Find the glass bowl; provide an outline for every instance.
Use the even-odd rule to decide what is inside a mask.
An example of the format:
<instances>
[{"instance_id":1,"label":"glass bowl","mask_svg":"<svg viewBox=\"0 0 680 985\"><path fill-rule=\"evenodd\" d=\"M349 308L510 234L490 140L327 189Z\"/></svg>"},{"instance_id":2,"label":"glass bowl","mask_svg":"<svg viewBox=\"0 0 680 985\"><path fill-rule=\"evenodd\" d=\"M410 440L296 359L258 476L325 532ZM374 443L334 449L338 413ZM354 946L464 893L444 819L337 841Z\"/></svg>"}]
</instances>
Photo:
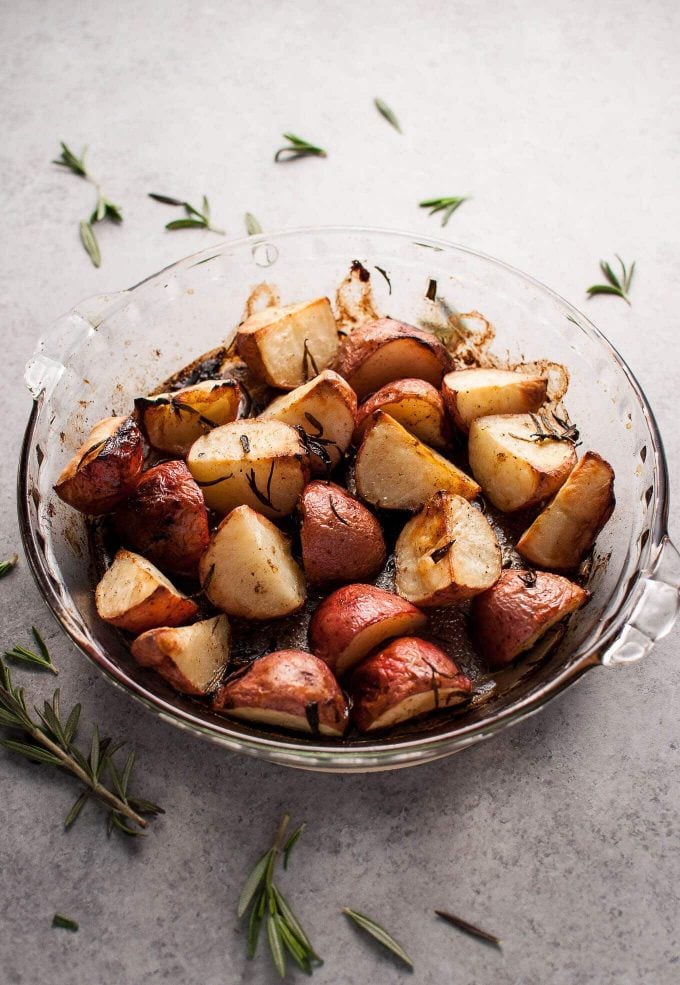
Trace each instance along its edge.
<instances>
[{"instance_id":1,"label":"glass bowl","mask_svg":"<svg viewBox=\"0 0 680 985\"><path fill-rule=\"evenodd\" d=\"M453 753L537 711L590 668L628 663L643 657L672 626L679 604L680 558L667 537L668 493L667 471L661 440L651 411L633 375L611 345L583 315L549 289L503 263L447 242L400 232L336 227L289 231L230 242L184 259L122 293L89 299L60 319L40 340L26 370L26 382L34 398L20 460L18 500L23 542L38 586L58 620L77 646L115 683L167 721L240 752L289 766L343 772L396 768L425 762ZM97 419L130 411L134 397L145 394L198 355L232 339L254 285L274 283L283 303L326 294L333 299L354 260L361 262L359 286L368 271L374 303L380 311L416 325L433 317L432 290L458 312L479 311L496 327L495 352L518 362L546 358L567 365L571 376L566 406L580 429L584 447L598 450L614 465L617 508L598 540L590 584L594 599L571 621L563 638L541 660L523 662L520 672L490 676L484 684L484 700L447 719L436 718L385 736L332 741L272 731L223 718L198 702L174 692L160 677L135 665L121 636L96 616L93 594L96 574L83 517L60 502L51 489L58 474ZM357 298L355 314L361 318L362 297Z\"/></svg>"}]
</instances>

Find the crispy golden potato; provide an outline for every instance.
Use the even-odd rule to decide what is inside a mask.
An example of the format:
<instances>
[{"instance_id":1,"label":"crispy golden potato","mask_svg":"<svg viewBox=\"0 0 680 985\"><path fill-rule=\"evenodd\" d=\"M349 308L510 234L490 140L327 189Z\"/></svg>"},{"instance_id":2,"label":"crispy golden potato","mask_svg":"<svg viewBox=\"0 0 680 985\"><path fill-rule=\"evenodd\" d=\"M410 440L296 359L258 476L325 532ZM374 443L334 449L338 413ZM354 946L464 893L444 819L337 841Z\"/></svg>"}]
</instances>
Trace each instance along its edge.
<instances>
[{"instance_id":1,"label":"crispy golden potato","mask_svg":"<svg viewBox=\"0 0 680 985\"><path fill-rule=\"evenodd\" d=\"M98 584L95 593L95 602L99 617L119 628L134 633L141 633L160 626L173 627L189 622L198 610L197 605L183 593L176 589L168 579L144 557L122 548L116 554L113 562Z\"/></svg>"},{"instance_id":2,"label":"crispy golden potato","mask_svg":"<svg viewBox=\"0 0 680 985\"><path fill-rule=\"evenodd\" d=\"M266 620L286 616L302 607L306 596L305 580L302 572L292 556L288 538L272 523L246 505L233 510L221 523L213 534L199 565L199 576L206 596L216 607L229 614L249 619Z\"/></svg>"},{"instance_id":3,"label":"crispy golden potato","mask_svg":"<svg viewBox=\"0 0 680 985\"><path fill-rule=\"evenodd\" d=\"M453 660L437 646L417 638L408 637L397 639L366 658L352 674L349 682L353 721L362 732L369 732L385 728L426 714L434 710L450 708L467 700L472 688L471 681L459 671Z\"/></svg>"},{"instance_id":4,"label":"crispy golden potato","mask_svg":"<svg viewBox=\"0 0 680 985\"><path fill-rule=\"evenodd\" d=\"M576 452L572 442L543 437L547 433L537 415L523 414L519 415L497 415L475 419L472 423L469 431L468 454L471 471L481 486L484 494L499 510L509 512L535 505L554 494L563 484L576 463Z\"/></svg>"},{"instance_id":5,"label":"crispy golden potato","mask_svg":"<svg viewBox=\"0 0 680 985\"><path fill-rule=\"evenodd\" d=\"M309 653L298 650L282 650L265 655L254 661L243 671L236 672L220 689L213 702L214 709L242 720L317 735L341 737L346 729L348 718L347 702L335 678L324 662Z\"/></svg>"},{"instance_id":6,"label":"crispy golden potato","mask_svg":"<svg viewBox=\"0 0 680 985\"><path fill-rule=\"evenodd\" d=\"M371 585L363 584L353 584L338 589L327 597L314 612L309 627L309 637L311 648L316 655L327 663L337 676L341 676L371 651L391 637L414 633L423 629L427 622L427 616L410 603L396 595Z\"/></svg>"},{"instance_id":7,"label":"crispy golden potato","mask_svg":"<svg viewBox=\"0 0 680 985\"><path fill-rule=\"evenodd\" d=\"M111 417L100 421L91 431L85 441L63 470L54 486L54 490L61 499L76 509L86 514L97 515L109 512L122 502L133 489L143 464L143 439L136 422L130 417Z\"/></svg>"},{"instance_id":8,"label":"crispy golden potato","mask_svg":"<svg viewBox=\"0 0 680 985\"><path fill-rule=\"evenodd\" d=\"M471 607L473 640L479 652L493 669L500 669L510 664L522 653L528 650L552 627L568 615L583 606L591 597L588 592L560 575L544 572L505 570L492 588L474 598Z\"/></svg>"},{"instance_id":9,"label":"crispy golden potato","mask_svg":"<svg viewBox=\"0 0 680 985\"><path fill-rule=\"evenodd\" d=\"M480 492L478 484L448 460L420 441L387 414L377 411L367 429L355 461L356 486L358 495L367 502L384 509L417 510L437 491L445 490L473 500Z\"/></svg>"},{"instance_id":10,"label":"crispy golden potato","mask_svg":"<svg viewBox=\"0 0 680 985\"><path fill-rule=\"evenodd\" d=\"M396 543L396 571L395 588L400 595L416 605L428 607L456 605L491 587L501 575L501 551L495 535L486 517L462 497L449 493L439 492L428 500L422 510L405 525Z\"/></svg>"},{"instance_id":11,"label":"crispy golden potato","mask_svg":"<svg viewBox=\"0 0 680 985\"><path fill-rule=\"evenodd\" d=\"M135 399L135 405L140 427L150 445L161 451L184 457L194 441L214 428L234 421L238 416L242 394L237 382L233 379L203 381L176 391Z\"/></svg>"},{"instance_id":12,"label":"crispy golden potato","mask_svg":"<svg viewBox=\"0 0 680 985\"><path fill-rule=\"evenodd\" d=\"M135 639L131 646L132 655L140 666L152 668L178 691L192 695L207 695L216 689L228 665L230 650L230 627L226 614L181 627L162 627L149 630Z\"/></svg>"},{"instance_id":13,"label":"crispy golden potato","mask_svg":"<svg viewBox=\"0 0 680 985\"><path fill-rule=\"evenodd\" d=\"M444 377L442 384L442 395L451 416L459 429L467 433L473 420L492 415L530 413L538 410L546 400L548 377L532 373L489 368L474 368L451 372Z\"/></svg>"},{"instance_id":14,"label":"crispy golden potato","mask_svg":"<svg viewBox=\"0 0 680 985\"><path fill-rule=\"evenodd\" d=\"M250 316L239 327L236 341L238 353L256 377L278 389L291 390L307 382L329 366L337 351L339 343L336 322L328 299L324 297L305 302L281 307L268 307Z\"/></svg>"},{"instance_id":15,"label":"crispy golden potato","mask_svg":"<svg viewBox=\"0 0 680 985\"><path fill-rule=\"evenodd\" d=\"M180 461L166 461L142 473L132 494L115 514L115 531L125 546L141 554L163 570L179 574L196 575L199 560L209 542L208 516L203 496L185 464Z\"/></svg>"},{"instance_id":16,"label":"crispy golden potato","mask_svg":"<svg viewBox=\"0 0 680 985\"><path fill-rule=\"evenodd\" d=\"M239 505L246 505L270 518L280 518L293 511L309 477L309 459L300 436L292 427L276 420L246 419L217 428L195 441L187 457L187 465L203 494L208 507L220 513L227 513Z\"/></svg>"},{"instance_id":17,"label":"crispy golden potato","mask_svg":"<svg viewBox=\"0 0 680 985\"><path fill-rule=\"evenodd\" d=\"M358 445L361 441L375 411L382 410L398 422L407 430L427 445L437 448L446 448L449 442L450 432L443 399L439 392L432 384L420 379L401 379L385 385L365 401L358 409L354 441Z\"/></svg>"},{"instance_id":18,"label":"crispy golden potato","mask_svg":"<svg viewBox=\"0 0 680 985\"><path fill-rule=\"evenodd\" d=\"M306 440L312 472L325 475L338 464L351 443L357 407L356 394L342 377L330 370L325 370L312 380L289 393L277 397L260 414L260 419L274 419L303 430L309 436Z\"/></svg>"},{"instance_id":19,"label":"crispy golden potato","mask_svg":"<svg viewBox=\"0 0 680 985\"><path fill-rule=\"evenodd\" d=\"M329 482L315 481L305 488L300 505L302 523L300 534L304 569L309 583L319 585L366 580L376 576L385 562L386 548L380 524L369 510L340 486Z\"/></svg>"},{"instance_id":20,"label":"crispy golden potato","mask_svg":"<svg viewBox=\"0 0 680 985\"><path fill-rule=\"evenodd\" d=\"M595 452L588 451L580 460L554 498L521 537L516 546L518 552L532 564L550 569L567 570L574 569L593 545L599 533L610 517L615 506L614 485L614 472L610 465Z\"/></svg>"},{"instance_id":21,"label":"crispy golden potato","mask_svg":"<svg viewBox=\"0 0 680 985\"><path fill-rule=\"evenodd\" d=\"M452 368L452 359L448 351L433 334L389 318L384 318L363 325L353 330L344 340L331 367L346 379L361 401L365 400L368 395L377 391L386 384L398 379L413 378L423 379L438 388L444 374Z\"/></svg>"}]
</instances>

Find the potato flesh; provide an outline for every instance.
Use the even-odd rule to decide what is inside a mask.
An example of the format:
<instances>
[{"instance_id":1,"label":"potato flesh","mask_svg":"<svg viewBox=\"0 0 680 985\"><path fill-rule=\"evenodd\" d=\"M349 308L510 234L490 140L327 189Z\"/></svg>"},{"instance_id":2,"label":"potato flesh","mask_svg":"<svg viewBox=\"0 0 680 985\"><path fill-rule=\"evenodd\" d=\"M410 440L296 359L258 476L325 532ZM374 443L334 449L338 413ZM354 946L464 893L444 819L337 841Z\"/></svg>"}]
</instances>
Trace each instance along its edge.
<instances>
[{"instance_id":1,"label":"potato flesh","mask_svg":"<svg viewBox=\"0 0 680 985\"><path fill-rule=\"evenodd\" d=\"M247 419L217 428L197 440L192 446L187 457L187 465L203 493L207 507L224 514L241 505L246 505L270 518L284 517L294 509L308 477L308 460L298 434L290 426L275 420Z\"/></svg>"},{"instance_id":2,"label":"potato flesh","mask_svg":"<svg viewBox=\"0 0 680 985\"><path fill-rule=\"evenodd\" d=\"M234 421L238 416L241 397L241 390L233 381L209 380L175 391L136 401L136 406L149 443L158 450L184 456L194 442L214 426L220 426Z\"/></svg>"},{"instance_id":3,"label":"potato flesh","mask_svg":"<svg viewBox=\"0 0 680 985\"><path fill-rule=\"evenodd\" d=\"M499 510L509 512L533 505L554 494L565 481L576 461L576 454L572 442L549 439L537 441L533 436L537 433L537 424L530 414L524 415L497 415L476 419L471 425L468 446L468 454L471 470L484 493Z\"/></svg>"},{"instance_id":4,"label":"potato flesh","mask_svg":"<svg viewBox=\"0 0 680 985\"><path fill-rule=\"evenodd\" d=\"M164 625L174 626L187 621L198 611L195 603L175 588L169 580L153 565L143 557L121 548L117 553L111 566L97 585L95 596L97 612L101 618L122 628L138 632Z\"/></svg>"},{"instance_id":5,"label":"potato flesh","mask_svg":"<svg viewBox=\"0 0 680 985\"><path fill-rule=\"evenodd\" d=\"M245 618L262 620L285 616L299 609L304 602L306 594L304 576L292 556L288 540L274 525L246 505L233 510L217 529L200 564L200 578L206 595L215 606L228 614Z\"/></svg>"},{"instance_id":6,"label":"potato flesh","mask_svg":"<svg viewBox=\"0 0 680 985\"><path fill-rule=\"evenodd\" d=\"M227 710L229 716L259 724L278 727L285 729L313 734L312 729L306 717L266 708L242 707L234 707ZM341 737L343 732L323 723L319 723L318 732L322 735L330 737Z\"/></svg>"},{"instance_id":7,"label":"potato flesh","mask_svg":"<svg viewBox=\"0 0 680 985\"><path fill-rule=\"evenodd\" d=\"M355 472L358 495L371 504L387 509L417 510L439 490L450 491L471 500L481 492L478 484L449 461L420 441L388 415L378 412L367 432L357 455Z\"/></svg>"},{"instance_id":8,"label":"potato flesh","mask_svg":"<svg viewBox=\"0 0 680 985\"><path fill-rule=\"evenodd\" d=\"M442 394L456 423L462 430L467 431L472 421L480 417L503 414L514 414L537 411L546 399L547 381L545 377L505 370L480 368L457 371L447 374L442 383Z\"/></svg>"},{"instance_id":9,"label":"potato flesh","mask_svg":"<svg viewBox=\"0 0 680 985\"><path fill-rule=\"evenodd\" d=\"M517 551L533 564L550 569L568 570L577 566L583 556L592 546L599 532L607 521L614 508L614 474L610 465L595 453L588 451L574 469L555 497L521 537L517 544Z\"/></svg>"},{"instance_id":10,"label":"potato flesh","mask_svg":"<svg viewBox=\"0 0 680 985\"><path fill-rule=\"evenodd\" d=\"M214 690L228 665L230 649L230 629L227 616L221 615L184 627L170 628L164 627L148 631L134 641L131 652L140 665L151 667L168 680L176 689L189 694L204 695Z\"/></svg>"},{"instance_id":11,"label":"potato flesh","mask_svg":"<svg viewBox=\"0 0 680 985\"><path fill-rule=\"evenodd\" d=\"M437 694L432 690L409 696L377 717L365 731L372 731L389 727L436 710L451 707L464 700L468 696L459 689L439 687Z\"/></svg>"}]
</instances>

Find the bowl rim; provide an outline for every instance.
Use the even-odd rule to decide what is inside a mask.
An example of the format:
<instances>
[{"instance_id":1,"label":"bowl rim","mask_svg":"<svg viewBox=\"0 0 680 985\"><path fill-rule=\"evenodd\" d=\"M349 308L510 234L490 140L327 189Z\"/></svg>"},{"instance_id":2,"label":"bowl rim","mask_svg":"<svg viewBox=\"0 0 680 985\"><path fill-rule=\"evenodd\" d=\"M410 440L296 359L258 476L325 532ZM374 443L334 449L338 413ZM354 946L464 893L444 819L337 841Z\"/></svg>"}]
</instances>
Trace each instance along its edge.
<instances>
[{"instance_id":1,"label":"bowl rim","mask_svg":"<svg viewBox=\"0 0 680 985\"><path fill-rule=\"evenodd\" d=\"M22 442L17 479L17 503L21 538L34 580L57 621L79 649L101 670L107 679L165 720L232 750L285 765L341 772L412 765L445 756L493 734L532 715L593 667L601 665L600 654L613 636L621 631L634 605L632 598L635 587L652 565L667 535L669 509L668 468L663 443L654 414L635 376L617 349L583 312L546 285L512 265L476 249L440 238L402 230L367 226L333 225L294 228L229 239L174 261L130 287L107 297L107 302L97 315L97 324L105 320L108 309L118 305L117 300L172 270L192 266L246 246L314 235L384 236L428 247L465 254L505 270L555 300L579 318L574 326L603 348L625 376L648 428L654 459L655 494L651 503L650 537L643 548L640 565L607 631L558 673L526 697L497 712L491 720L475 722L454 731L373 744L368 739L357 745L302 743L294 738L232 732L228 718L222 726L175 706L130 677L108 655L90 643L60 599L42 563L40 547L31 523L28 469L34 434L44 402L44 391L35 396ZM66 316L79 308L76 304Z\"/></svg>"}]
</instances>

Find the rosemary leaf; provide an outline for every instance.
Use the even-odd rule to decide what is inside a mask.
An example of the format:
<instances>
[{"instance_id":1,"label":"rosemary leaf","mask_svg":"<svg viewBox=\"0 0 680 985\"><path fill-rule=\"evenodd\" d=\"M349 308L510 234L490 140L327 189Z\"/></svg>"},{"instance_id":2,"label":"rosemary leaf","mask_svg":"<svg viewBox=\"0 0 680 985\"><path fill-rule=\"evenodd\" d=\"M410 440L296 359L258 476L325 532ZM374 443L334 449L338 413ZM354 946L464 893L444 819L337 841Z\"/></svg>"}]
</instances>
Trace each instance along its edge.
<instances>
[{"instance_id":1,"label":"rosemary leaf","mask_svg":"<svg viewBox=\"0 0 680 985\"><path fill-rule=\"evenodd\" d=\"M392 286L390 278L388 274L384 269L379 266L375 266L375 268L382 276L385 280L388 286L388 292L391 296L392 292Z\"/></svg>"},{"instance_id":2,"label":"rosemary leaf","mask_svg":"<svg viewBox=\"0 0 680 985\"><path fill-rule=\"evenodd\" d=\"M413 963L409 956L393 937L382 927L370 918L363 914L343 906L342 911L349 919L379 942L411 969L413 969Z\"/></svg>"},{"instance_id":3,"label":"rosemary leaf","mask_svg":"<svg viewBox=\"0 0 680 985\"><path fill-rule=\"evenodd\" d=\"M400 133L402 133L402 131L396 116L389 106L382 100L378 98L374 98L374 104L380 114Z\"/></svg>"},{"instance_id":4,"label":"rosemary leaf","mask_svg":"<svg viewBox=\"0 0 680 985\"><path fill-rule=\"evenodd\" d=\"M206 228L206 222L202 220L185 218L169 222L164 226L168 230L172 230L188 228Z\"/></svg>"},{"instance_id":5,"label":"rosemary leaf","mask_svg":"<svg viewBox=\"0 0 680 985\"><path fill-rule=\"evenodd\" d=\"M86 146L81 153L80 159L72 152L66 144L62 141L60 145L62 149L59 159L54 159L52 163L69 169L76 174L82 177L88 177L88 173L85 166L85 155L87 150Z\"/></svg>"},{"instance_id":6,"label":"rosemary leaf","mask_svg":"<svg viewBox=\"0 0 680 985\"><path fill-rule=\"evenodd\" d=\"M285 977L286 971L286 964L285 953L281 937L278 928L275 918L270 911L267 915L267 931L269 944L272 957L275 966L281 977Z\"/></svg>"},{"instance_id":7,"label":"rosemary leaf","mask_svg":"<svg viewBox=\"0 0 680 985\"><path fill-rule=\"evenodd\" d=\"M98 268L101 266L101 253L91 223L86 220L81 220L79 225L81 242L89 256L93 265Z\"/></svg>"},{"instance_id":8,"label":"rosemary leaf","mask_svg":"<svg viewBox=\"0 0 680 985\"><path fill-rule=\"evenodd\" d=\"M445 911L435 910L436 915L453 926L469 934L492 944L500 949L502 945L502 941L494 935L487 932L463 919Z\"/></svg>"},{"instance_id":9,"label":"rosemary leaf","mask_svg":"<svg viewBox=\"0 0 680 985\"><path fill-rule=\"evenodd\" d=\"M271 850L264 854L251 871L244 885L240 895L237 907L237 917L240 918L245 914L263 880L270 861L271 854Z\"/></svg>"},{"instance_id":10,"label":"rosemary leaf","mask_svg":"<svg viewBox=\"0 0 680 985\"><path fill-rule=\"evenodd\" d=\"M306 823L302 822L299 826L291 835L286 842L283 848L283 866L284 870L288 868L288 863L291 852L306 827Z\"/></svg>"},{"instance_id":11,"label":"rosemary leaf","mask_svg":"<svg viewBox=\"0 0 680 985\"><path fill-rule=\"evenodd\" d=\"M79 928L79 924L74 920L59 913L55 913L52 922L52 926L66 929L72 932L77 932Z\"/></svg>"},{"instance_id":12,"label":"rosemary leaf","mask_svg":"<svg viewBox=\"0 0 680 985\"><path fill-rule=\"evenodd\" d=\"M279 163L295 160L299 158L312 156L321 157L327 157L327 152L323 149L291 133L284 133L283 137L289 144L276 151L274 158L274 162Z\"/></svg>"},{"instance_id":13,"label":"rosemary leaf","mask_svg":"<svg viewBox=\"0 0 680 985\"><path fill-rule=\"evenodd\" d=\"M0 579L6 577L15 567L18 561L18 554L14 553L9 558L2 562L0 562Z\"/></svg>"},{"instance_id":14,"label":"rosemary leaf","mask_svg":"<svg viewBox=\"0 0 680 985\"><path fill-rule=\"evenodd\" d=\"M5 658L35 666L49 671L56 675L58 671L52 661L47 646L36 628L32 626L32 634L38 648L39 654L20 645L15 645L12 650L4 652Z\"/></svg>"},{"instance_id":15,"label":"rosemary leaf","mask_svg":"<svg viewBox=\"0 0 680 985\"><path fill-rule=\"evenodd\" d=\"M432 215L438 212L443 212L441 225L446 226L451 216L467 199L464 195L463 197L445 197L426 200L419 202L420 208L430 208L429 214Z\"/></svg>"},{"instance_id":16,"label":"rosemary leaf","mask_svg":"<svg viewBox=\"0 0 680 985\"><path fill-rule=\"evenodd\" d=\"M183 201L172 197L149 192L147 196L160 203L174 206L183 207L186 203Z\"/></svg>"},{"instance_id":17,"label":"rosemary leaf","mask_svg":"<svg viewBox=\"0 0 680 985\"><path fill-rule=\"evenodd\" d=\"M600 260L600 268L608 283L591 285L587 290L587 294L591 297L597 295L613 295L619 297L630 305L628 294L631 285L636 263L632 263L629 270L619 255L615 254L621 271L620 276L615 272L610 264L604 260Z\"/></svg>"},{"instance_id":18,"label":"rosemary leaf","mask_svg":"<svg viewBox=\"0 0 680 985\"><path fill-rule=\"evenodd\" d=\"M244 218L245 224L248 235L251 236L259 234L263 232L263 230L259 222L253 214L249 212L246 212Z\"/></svg>"}]
</instances>

